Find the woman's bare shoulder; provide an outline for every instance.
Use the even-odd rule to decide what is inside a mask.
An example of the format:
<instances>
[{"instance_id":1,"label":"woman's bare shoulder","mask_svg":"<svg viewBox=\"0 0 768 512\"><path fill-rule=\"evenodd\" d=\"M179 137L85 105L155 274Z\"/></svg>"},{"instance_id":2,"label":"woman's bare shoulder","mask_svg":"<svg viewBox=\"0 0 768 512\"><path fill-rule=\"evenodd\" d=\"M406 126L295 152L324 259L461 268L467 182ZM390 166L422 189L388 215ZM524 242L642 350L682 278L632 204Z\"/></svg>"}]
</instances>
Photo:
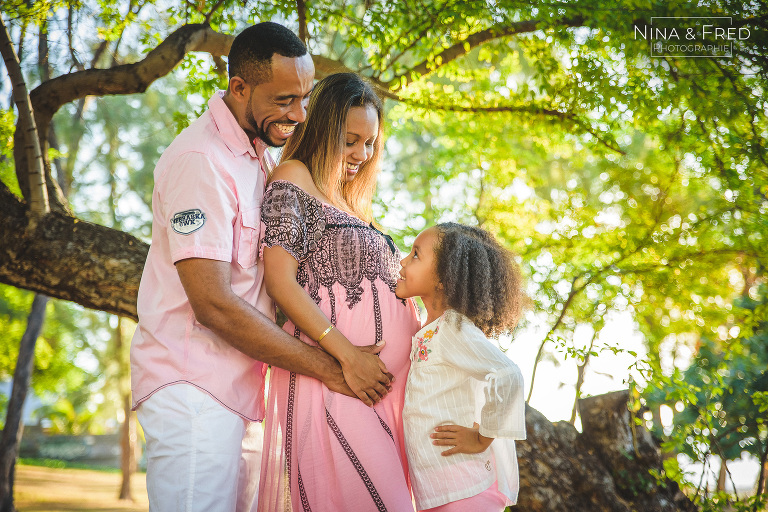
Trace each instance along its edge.
<instances>
[{"instance_id":1,"label":"woman's bare shoulder","mask_svg":"<svg viewBox=\"0 0 768 512\"><path fill-rule=\"evenodd\" d=\"M269 179L270 183L277 180L288 181L308 192L315 187L312 177L307 167L300 160L289 160L279 164L278 166L274 168Z\"/></svg>"},{"instance_id":2,"label":"woman's bare shoulder","mask_svg":"<svg viewBox=\"0 0 768 512\"><path fill-rule=\"evenodd\" d=\"M304 163L298 160L289 160L279 164L273 171L270 177L269 182L271 183L278 180L287 181L298 187L311 196L322 202L328 202L327 198L320 192L315 183L309 170Z\"/></svg>"}]
</instances>

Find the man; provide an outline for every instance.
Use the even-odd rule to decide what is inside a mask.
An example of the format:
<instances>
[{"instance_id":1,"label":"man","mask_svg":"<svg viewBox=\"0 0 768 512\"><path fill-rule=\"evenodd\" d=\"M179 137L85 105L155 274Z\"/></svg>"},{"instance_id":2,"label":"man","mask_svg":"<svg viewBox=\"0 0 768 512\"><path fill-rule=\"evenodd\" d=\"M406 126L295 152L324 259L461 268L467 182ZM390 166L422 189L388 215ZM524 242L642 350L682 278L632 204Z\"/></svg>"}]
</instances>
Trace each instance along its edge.
<instances>
[{"instance_id":1,"label":"man","mask_svg":"<svg viewBox=\"0 0 768 512\"><path fill-rule=\"evenodd\" d=\"M165 151L156 166L154 177L152 242L140 287L138 301L139 324L131 348L133 402L147 440L147 484L151 511L185 510L218 511L249 510L255 504L261 448L261 421L264 415L263 390L267 363L322 380L330 389L352 395L335 360L321 350L298 341L273 324L274 306L262 287L264 267L258 261L261 204L269 167L266 146L281 147L305 117L305 109L313 85L314 65L303 43L285 27L268 22L249 27L236 37L229 54L229 84L226 92L219 92L210 99L208 111L181 133ZM375 375L380 397L386 393L391 374ZM382 347L367 347L376 354Z\"/></svg>"}]
</instances>

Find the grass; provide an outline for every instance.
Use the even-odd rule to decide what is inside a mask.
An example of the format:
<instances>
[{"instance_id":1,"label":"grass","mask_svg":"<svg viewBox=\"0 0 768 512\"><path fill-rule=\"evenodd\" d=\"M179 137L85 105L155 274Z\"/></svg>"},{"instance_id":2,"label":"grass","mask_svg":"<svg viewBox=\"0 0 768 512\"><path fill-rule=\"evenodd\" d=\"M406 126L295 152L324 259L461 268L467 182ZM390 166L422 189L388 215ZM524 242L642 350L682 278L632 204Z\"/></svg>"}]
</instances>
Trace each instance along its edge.
<instances>
[{"instance_id":1,"label":"grass","mask_svg":"<svg viewBox=\"0 0 768 512\"><path fill-rule=\"evenodd\" d=\"M145 512L148 508L145 473L137 473L133 475L131 483L134 502L117 499L121 481L121 474L112 471L38 466L17 464L15 472L14 497L16 509L20 512Z\"/></svg>"},{"instance_id":2,"label":"grass","mask_svg":"<svg viewBox=\"0 0 768 512\"><path fill-rule=\"evenodd\" d=\"M118 468L107 466L101 466L54 459L26 458L17 459L17 464L29 466L39 466L60 469L88 469L101 472L118 473L122 471Z\"/></svg>"}]
</instances>

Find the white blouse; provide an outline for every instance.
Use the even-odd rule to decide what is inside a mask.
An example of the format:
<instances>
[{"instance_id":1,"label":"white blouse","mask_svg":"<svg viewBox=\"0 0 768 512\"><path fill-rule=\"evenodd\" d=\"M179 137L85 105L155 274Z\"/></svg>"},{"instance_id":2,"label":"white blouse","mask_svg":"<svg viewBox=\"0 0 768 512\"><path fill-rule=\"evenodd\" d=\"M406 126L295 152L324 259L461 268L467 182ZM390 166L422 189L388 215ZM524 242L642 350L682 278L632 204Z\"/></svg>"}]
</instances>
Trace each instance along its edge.
<instances>
[{"instance_id":1,"label":"white blouse","mask_svg":"<svg viewBox=\"0 0 768 512\"><path fill-rule=\"evenodd\" d=\"M507 496L509 506L517 501L518 487L518 470L514 439L525 439L525 406L522 375L518 367L467 318L451 309L441 317L421 329L412 339L411 366L406 386L403 415L407 455L416 505L419 511L476 495L486 490L498 479L498 489ZM450 446L434 446L429 436L436 426L450 424L472 427L474 422L480 423L480 435L496 438L484 453L441 456Z\"/></svg>"}]
</instances>

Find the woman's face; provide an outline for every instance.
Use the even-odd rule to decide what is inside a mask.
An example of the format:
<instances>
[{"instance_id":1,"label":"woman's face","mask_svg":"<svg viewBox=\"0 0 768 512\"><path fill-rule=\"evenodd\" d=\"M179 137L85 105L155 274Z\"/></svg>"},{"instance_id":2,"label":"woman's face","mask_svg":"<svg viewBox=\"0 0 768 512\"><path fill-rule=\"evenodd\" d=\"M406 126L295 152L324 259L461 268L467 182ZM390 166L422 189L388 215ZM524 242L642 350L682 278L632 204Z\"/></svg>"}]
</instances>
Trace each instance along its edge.
<instances>
[{"instance_id":1,"label":"woman's face","mask_svg":"<svg viewBox=\"0 0 768 512\"><path fill-rule=\"evenodd\" d=\"M349 182L354 179L362 164L373 156L374 148L374 142L378 134L379 123L376 110L371 104L363 107L351 107L347 115L347 120L343 167L345 181Z\"/></svg>"}]
</instances>

